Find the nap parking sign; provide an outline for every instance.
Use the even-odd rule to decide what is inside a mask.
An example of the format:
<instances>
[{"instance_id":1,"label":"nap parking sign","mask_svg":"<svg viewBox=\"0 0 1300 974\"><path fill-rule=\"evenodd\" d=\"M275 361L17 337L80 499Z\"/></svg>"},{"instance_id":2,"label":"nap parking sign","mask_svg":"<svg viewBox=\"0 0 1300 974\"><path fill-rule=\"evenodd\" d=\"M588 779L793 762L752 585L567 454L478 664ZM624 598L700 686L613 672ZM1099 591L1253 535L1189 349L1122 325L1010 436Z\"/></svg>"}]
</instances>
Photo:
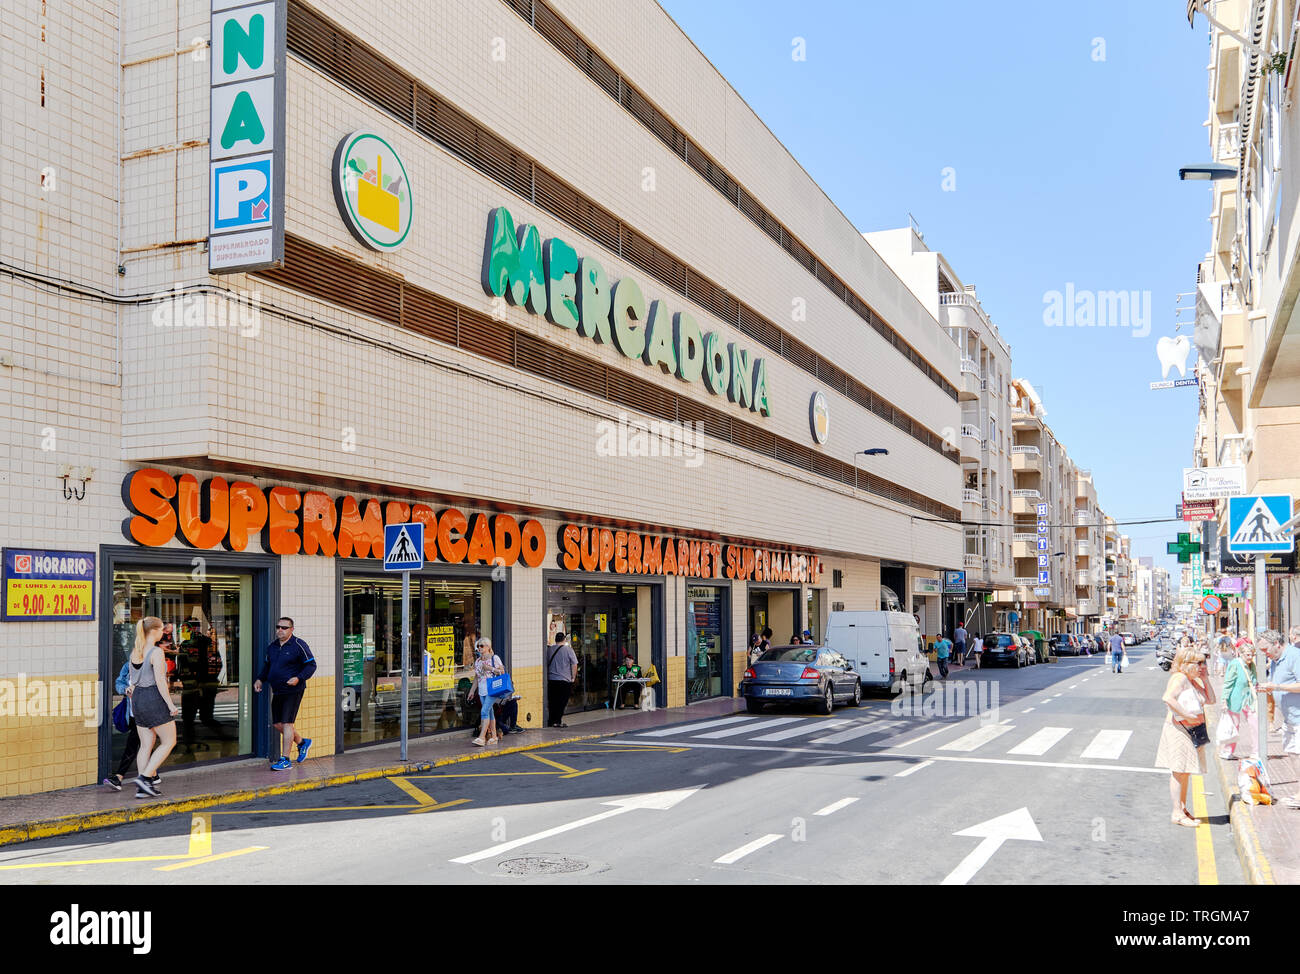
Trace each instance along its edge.
<instances>
[{"instance_id":1,"label":"nap parking sign","mask_svg":"<svg viewBox=\"0 0 1300 974\"><path fill-rule=\"evenodd\" d=\"M1295 542L1292 532L1282 532L1282 526L1292 518L1292 499L1290 494L1273 495L1251 495L1228 498L1228 550L1235 553L1287 553L1293 550Z\"/></svg>"}]
</instances>

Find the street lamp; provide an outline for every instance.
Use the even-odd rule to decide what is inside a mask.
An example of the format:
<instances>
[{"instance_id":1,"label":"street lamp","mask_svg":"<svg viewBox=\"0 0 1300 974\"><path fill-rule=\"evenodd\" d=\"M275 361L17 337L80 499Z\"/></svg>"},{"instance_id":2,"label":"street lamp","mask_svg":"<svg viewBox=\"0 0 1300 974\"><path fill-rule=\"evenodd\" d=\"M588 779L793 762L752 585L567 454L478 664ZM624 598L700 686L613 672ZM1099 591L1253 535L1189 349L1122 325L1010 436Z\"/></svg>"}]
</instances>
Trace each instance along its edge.
<instances>
[{"instance_id":1,"label":"street lamp","mask_svg":"<svg viewBox=\"0 0 1300 974\"><path fill-rule=\"evenodd\" d=\"M1186 165L1179 168L1179 180L1204 180L1215 181L1234 178L1238 175L1236 167L1212 163Z\"/></svg>"},{"instance_id":2,"label":"street lamp","mask_svg":"<svg viewBox=\"0 0 1300 974\"><path fill-rule=\"evenodd\" d=\"M858 489L858 469L856 459L858 455L876 456L879 455L888 455L888 449L882 448L871 448L858 451L854 454L854 461L855 473L854 490Z\"/></svg>"}]
</instances>

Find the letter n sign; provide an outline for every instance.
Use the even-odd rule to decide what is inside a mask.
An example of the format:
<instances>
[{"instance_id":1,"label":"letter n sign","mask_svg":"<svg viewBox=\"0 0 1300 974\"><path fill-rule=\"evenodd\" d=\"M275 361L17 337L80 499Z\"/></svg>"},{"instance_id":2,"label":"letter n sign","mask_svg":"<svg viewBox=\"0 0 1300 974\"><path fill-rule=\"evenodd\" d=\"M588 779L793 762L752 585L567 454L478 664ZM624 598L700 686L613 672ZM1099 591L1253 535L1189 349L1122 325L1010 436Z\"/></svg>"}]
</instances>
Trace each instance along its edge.
<instances>
[{"instance_id":1,"label":"letter n sign","mask_svg":"<svg viewBox=\"0 0 1300 974\"><path fill-rule=\"evenodd\" d=\"M283 259L283 215L285 92L285 40L287 0L212 0L211 27L209 272L229 273L281 266Z\"/></svg>"}]
</instances>

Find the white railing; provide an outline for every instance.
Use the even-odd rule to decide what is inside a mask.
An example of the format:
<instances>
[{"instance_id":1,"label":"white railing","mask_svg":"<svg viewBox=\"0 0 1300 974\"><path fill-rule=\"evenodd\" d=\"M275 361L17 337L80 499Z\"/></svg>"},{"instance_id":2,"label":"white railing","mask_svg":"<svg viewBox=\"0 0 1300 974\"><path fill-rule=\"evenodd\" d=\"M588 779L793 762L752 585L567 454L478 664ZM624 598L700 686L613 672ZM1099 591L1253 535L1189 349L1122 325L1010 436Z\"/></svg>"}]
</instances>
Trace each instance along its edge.
<instances>
[{"instance_id":1,"label":"white railing","mask_svg":"<svg viewBox=\"0 0 1300 974\"><path fill-rule=\"evenodd\" d=\"M1013 534L1013 542L1027 542L1031 543L1036 541L1038 536L1033 532L1017 532Z\"/></svg>"},{"instance_id":2,"label":"white railing","mask_svg":"<svg viewBox=\"0 0 1300 974\"><path fill-rule=\"evenodd\" d=\"M1246 437L1243 433L1222 436L1218 451L1218 462L1219 466L1232 465L1241 465L1243 461L1244 448Z\"/></svg>"},{"instance_id":3,"label":"white railing","mask_svg":"<svg viewBox=\"0 0 1300 974\"><path fill-rule=\"evenodd\" d=\"M1075 510L1075 524L1084 526L1092 524L1095 519L1086 511Z\"/></svg>"},{"instance_id":4,"label":"white railing","mask_svg":"<svg viewBox=\"0 0 1300 974\"><path fill-rule=\"evenodd\" d=\"M1038 585L1038 580L1037 576L1017 576L1013 578L1013 583L1017 586L1032 587Z\"/></svg>"},{"instance_id":5,"label":"white railing","mask_svg":"<svg viewBox=\"0 0 1300 974\"><path fill-rule=\"evenodd\" d=\"M1020 499L1041 500L1042 496L1040 491L1036 489L1017 489L1012 491L1013 498Z\"/></svg>"},{"instance_id":6,"label":"white railing","mask_svg":"<svg viewBox=\"0 0 1300 974\"><path fill-rule=\"evenodd\" d=\"M977 569L982 568L984 559L981 555L966 553L964 556L964 567L970 569Z\"/></svg>"},{"instance_id":7,"label":"white railing","mask_svg":"<svg viewBox=\"0 0 1300 974\"><path fill-rule=\"evenodd\" d=\"M960 372L972 374L978 377L980 373L979 372L978 364L974 359L963 357L960 364Z\"/></svg>"},{"instance_id":8,"label":"white railing","mask_svg":"<svg viewBox=\"0 0 1300 974\"><path fill-rule=\"evenodd\" d=\"M981 494L977 489L963 488L963 503L981 504Z\"/></svg>"},{"instance_id":9,"label":"white railing","mask_svg":"<svg viewBox=\"0 0 1300 974\"><path fill-rule=\"evenodd\" d=\"M1216 159L1221 163L1235 164L1239 158L1239 141L1240 122L1220 124L1218 131L1218 144L1216 148Z\"/></svg>"},{"instance_id":10,"label":"white railing","mask_svg":"<svg viewBox=\"0 0 1300 974\"><path fill-rule=\"evenodd\" d=\"M1040 447L1032 445L1016 445L1011 448L1012 455L1031 455L1041 457L1041 451Z\"/></svg>"},{"instance_id":11,"label":"white railing","mask_svg":"<svg viewBox=\"0 0 1300 974\"><path fill-rule=\"evenodd\" d=\"M972 438L978 441L982 439L980 429L977 425L963 424L961 427L961 436Z\"/></svg>"}]
</instances>

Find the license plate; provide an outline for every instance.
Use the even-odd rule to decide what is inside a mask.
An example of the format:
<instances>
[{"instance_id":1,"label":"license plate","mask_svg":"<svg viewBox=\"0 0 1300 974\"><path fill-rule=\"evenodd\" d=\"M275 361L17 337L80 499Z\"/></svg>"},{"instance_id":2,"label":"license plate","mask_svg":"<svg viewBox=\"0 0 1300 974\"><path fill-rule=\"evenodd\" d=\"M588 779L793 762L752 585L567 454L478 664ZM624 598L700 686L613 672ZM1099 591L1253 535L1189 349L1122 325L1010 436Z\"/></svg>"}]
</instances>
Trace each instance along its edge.
<instances>
[{"instance_id":1,"label":"license plate","mask_svg":"<svg viewBox=\"0 0 1300 974\"><path fill-rule=\"evenodd\" d=\"M765 696L791 696L793 691L790 689L781 689L769 688L764 691Z\"/></svg>"}]
</instances>

